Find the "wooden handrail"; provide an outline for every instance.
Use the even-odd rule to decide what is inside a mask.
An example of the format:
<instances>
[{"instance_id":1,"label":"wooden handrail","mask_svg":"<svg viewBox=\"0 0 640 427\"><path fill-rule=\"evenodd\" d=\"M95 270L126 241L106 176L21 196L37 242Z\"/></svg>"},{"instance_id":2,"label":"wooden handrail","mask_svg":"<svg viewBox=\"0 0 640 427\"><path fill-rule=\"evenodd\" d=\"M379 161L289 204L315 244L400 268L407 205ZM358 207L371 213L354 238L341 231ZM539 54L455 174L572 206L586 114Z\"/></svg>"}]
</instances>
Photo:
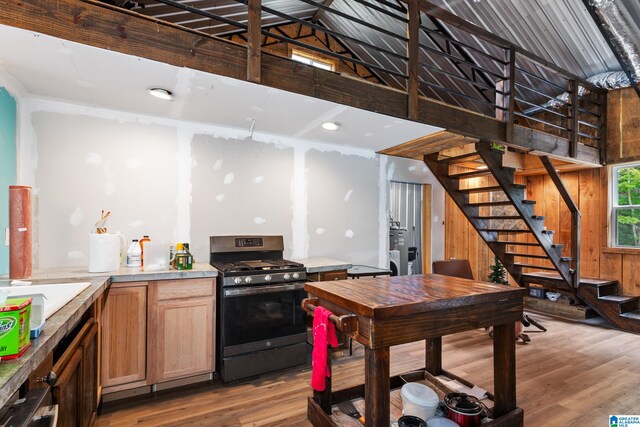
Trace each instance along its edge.
<instances>
[{"instance_id":1,"label":"wooden handrail","mask_svg":"<svg viewBox=\"0 0 640 427\"><path fill-rule=\"evenodd\" d=\"M347 334L356 333L358 330L357 316L353 314L338 316L331 314L328 319L333 323L334 323L337 329L343 333ZM319 302L318 298L304 298L301 304L303 309L307 312L313 314L314 310L318 307Z\"/></svg>"},{"instance_id":2,"label":"wooden handrail","mask_svg":"<svg viewBox=\"0 0 640 427\"><path fill-rule=\"evenodd\" d=\"M563 182L551 161L547 156L540 156L540 159L547 172L554 183L568 208L571 214L571 249L574 268L572 279L572 285L574 294L579 286L580 280L580 222L581 214L578 207L569 193Z\"/></svg>"}]
</instances>

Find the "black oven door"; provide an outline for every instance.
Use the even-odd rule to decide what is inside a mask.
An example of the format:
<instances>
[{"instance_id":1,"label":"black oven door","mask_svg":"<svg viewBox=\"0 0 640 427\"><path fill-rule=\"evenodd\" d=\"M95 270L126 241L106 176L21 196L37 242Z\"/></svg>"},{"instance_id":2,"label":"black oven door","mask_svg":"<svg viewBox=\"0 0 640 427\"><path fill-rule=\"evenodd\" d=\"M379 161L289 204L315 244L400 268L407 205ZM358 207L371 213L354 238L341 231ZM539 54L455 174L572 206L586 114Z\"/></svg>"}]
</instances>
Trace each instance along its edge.
<instances>
[{"instance_id":1,"label":"black oven door","mask_svg":"<svg viewBox=\"0 0 640 427\"><path fill-rule=\"evenodd\" d=\"M224 288L222 298L222 348L223 358L302 342L306 342L306 314L301 306L301 302L306 296L304 289L304 282L261 286Z\"/></svg>"}]
</instances>

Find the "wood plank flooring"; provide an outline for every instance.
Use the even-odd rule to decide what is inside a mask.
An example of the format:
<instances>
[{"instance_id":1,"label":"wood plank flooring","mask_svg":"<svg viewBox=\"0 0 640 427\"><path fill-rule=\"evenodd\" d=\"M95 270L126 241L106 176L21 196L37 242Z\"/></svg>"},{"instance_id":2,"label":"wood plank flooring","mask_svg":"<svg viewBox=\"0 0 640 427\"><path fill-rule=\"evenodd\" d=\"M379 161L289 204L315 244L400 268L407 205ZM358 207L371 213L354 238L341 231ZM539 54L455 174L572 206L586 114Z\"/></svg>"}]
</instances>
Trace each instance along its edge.
<instances>
[{"instance_id":1,"label":"wood plank flooring","mask_svg":"<svg viewBox=\"0 0 640 427\"><path fill-rule=\"evenodd\" d=\"M548 329L546 333L536 333L534 328L528 328L531 343L517 345L517 379L518 405L524 409L526 426L607 426L609 414L640 414L640 395L636 392L640 379L640 335L534 314L534 318L543 322ZM309 368L296 368L231 385L222 385L216 381L186 390L158 393L154 396L111 403L103 407L95 425L100 426L310 426L306 419L306 399L311 393ZM489 390L493 390L492 341L482 329L444 337L443 367ZM354 343L354 355L335 359L333 374L334 390L364 382L363 348ZM422 368L424 356L423 341L391 348L391 374L396 374Z\"/></svg>"}]
</instances>

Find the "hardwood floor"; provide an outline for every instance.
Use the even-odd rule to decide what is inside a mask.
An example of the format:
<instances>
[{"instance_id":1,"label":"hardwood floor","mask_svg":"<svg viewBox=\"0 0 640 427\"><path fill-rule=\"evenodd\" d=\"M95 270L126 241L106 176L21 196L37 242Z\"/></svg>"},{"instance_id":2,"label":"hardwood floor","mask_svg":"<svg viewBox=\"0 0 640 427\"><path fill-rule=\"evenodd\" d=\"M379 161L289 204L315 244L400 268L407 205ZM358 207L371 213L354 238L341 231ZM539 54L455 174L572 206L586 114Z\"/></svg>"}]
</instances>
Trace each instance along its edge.
<instances>
[{"instance_id":1,"label":"hardwood floor","mask_svg":"<svg viewBox=\"0 0 640 427\"><path fill-rule=\"evenodd\" d=\"M640 379L640 335L534 314L534 318L543 322L548 329L547 333L536 333L534 327L527 330L532 340L529 344L517 346L517 379L518 405L524 409L526 426L607 426L609 414L640 414L640 395L636 392ZM187 390L159 393L153 397L104 405L95 426L283 426L308 426L306 419L306 398L311 394L309 368L298 368L263 376L253 380L231 385L224 385L214 382ZM475 330L445 337L443 357L445 368L488 390L492 390L492 342L483 330ZM363 348L354 343L354 355L335 359L333 374L334 390L364 382ZM391 348L391 375L423 367L424 351L422 341Z\"/></svg>"}]
</instances>

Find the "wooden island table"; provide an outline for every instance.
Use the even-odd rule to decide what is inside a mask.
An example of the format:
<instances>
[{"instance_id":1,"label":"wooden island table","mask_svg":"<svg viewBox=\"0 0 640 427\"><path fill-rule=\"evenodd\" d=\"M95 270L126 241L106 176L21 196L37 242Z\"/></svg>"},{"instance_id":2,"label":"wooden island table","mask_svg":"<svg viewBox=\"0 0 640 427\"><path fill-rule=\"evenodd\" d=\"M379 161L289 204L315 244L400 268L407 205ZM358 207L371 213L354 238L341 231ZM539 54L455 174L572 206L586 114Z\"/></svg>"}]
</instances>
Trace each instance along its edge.
<instances>
[{"instance_id":1,"label":"wooden island table","mask_svg":"<svg viewBox=\"0 0 640 427\"><path fill-rule=\"evenodd\" d=\"M337 281L307 283L304 288L311 296L302 303L305 310L311 312L318 306L323 306L335 314L330 319L344 332L365 346L365 384L332 393L330 377L326 379L327 386L324 392L315 392L308 402L308 418L314 426L332 426L337 424L332 420L332 405L345 400L364 396L366 427L390 427L390 390L402 386L397 377L390 378L390 346L426 339L425 377L436 383L435 376L445 373L463 381L442 369L442 336L478 328L493 326L493 361L494 373L493 412L494 420L484 426L523 426L523 412L516 404L515 324L522 319L525 289L433 274L408 276L368 278Z\"/></svg>"}]
</instances>

